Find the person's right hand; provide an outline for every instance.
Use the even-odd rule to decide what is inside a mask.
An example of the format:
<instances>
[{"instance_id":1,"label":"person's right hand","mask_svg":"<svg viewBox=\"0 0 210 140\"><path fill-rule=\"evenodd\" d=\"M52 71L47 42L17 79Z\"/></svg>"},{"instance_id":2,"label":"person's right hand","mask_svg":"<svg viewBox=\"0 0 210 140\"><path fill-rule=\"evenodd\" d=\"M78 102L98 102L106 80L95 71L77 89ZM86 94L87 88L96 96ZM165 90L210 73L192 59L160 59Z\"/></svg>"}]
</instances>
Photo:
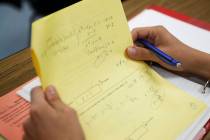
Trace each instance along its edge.
<instances>
[{"instance_id":1,"label":"person's right hand","mask_svg":"<svg viewBox=\"0 0 210 140\"><path fill-rule=\"evenodd\" d=\"M163 51L177 60L178 60L182 63L181 68L177 68L169 65L165 63L161 60L153 53L147 49L142 47L137 47L135 44L126 49L128 57L135 60L152 61L158 63L162 66L170 70L176 71L180 71L184 73L189 73L197 75L202 77L203 78L210 79L210 55L206 53L199 51L189 47L177 39L164 28L165 27L159 26L155 26L153 27L137 28L132 31L132 35L134 43L137 39L141 38L146 39L152 43L157 47Z\"/></svg>"}]
</instances>

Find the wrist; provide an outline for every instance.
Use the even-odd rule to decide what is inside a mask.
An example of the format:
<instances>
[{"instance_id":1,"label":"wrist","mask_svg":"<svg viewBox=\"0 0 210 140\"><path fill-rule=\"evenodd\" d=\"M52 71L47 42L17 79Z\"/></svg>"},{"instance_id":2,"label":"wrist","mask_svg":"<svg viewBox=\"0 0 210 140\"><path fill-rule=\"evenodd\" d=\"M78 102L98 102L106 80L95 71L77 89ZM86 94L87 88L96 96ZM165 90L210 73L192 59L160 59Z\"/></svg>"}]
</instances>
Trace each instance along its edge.
<instances>
[{"instance_id":1,"label":"wrist","mask_svg":"<svg viewBox=\"0 0 210 140\"><path fill-rule=\"evenodd\" d=\"M210 79L210 54L209 54L199 51L196 50L196 52L194 52L191 58L191 65L188 67L190 67L190 71L189 69L190 73L191 73L206 79Z\"/></svg>"}]
</instances>

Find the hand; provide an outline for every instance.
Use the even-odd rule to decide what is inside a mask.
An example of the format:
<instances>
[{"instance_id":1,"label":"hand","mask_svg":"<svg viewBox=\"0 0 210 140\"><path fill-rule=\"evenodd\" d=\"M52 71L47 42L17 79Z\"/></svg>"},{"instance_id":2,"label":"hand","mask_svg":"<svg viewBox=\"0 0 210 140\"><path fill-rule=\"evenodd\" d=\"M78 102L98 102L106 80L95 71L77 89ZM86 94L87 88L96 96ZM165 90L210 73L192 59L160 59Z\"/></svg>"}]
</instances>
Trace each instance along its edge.
<instances>
[{"instance_id":1,"label":"hand","mask_svg":"<svg viewBox=\"0 0 210 140\"><path fill-rule=\"evenodd\" d=\"M152 43L163 51L167 53L167 54L180 61L182 65L181 68L176 68L165 63L161 60L154 54L150 51L145 48L141 47L137 47L136 45L132 46L127 49L127 53L130 58L135 60L152 61L157 63L166 68L170 70L176 71L180 71L184 73L188 73L197 75L202 77L203 78L210 79L210 55L206 53L199 51L189 47L177 39L164 28L164 27L160 26L156 26L154 27L137 28L132 31L133 42L134 41L135 42L138 38L142 38L146 39Z\"/></svg>"},{"instance_id":2,"label":"hand","mask_svg":"<svg viewBox=\"0 0 210 140\"><path fill-rule=\"evenodd\" d=\"M203 140L210 140L210 132L208 132L204 138Z\"/></svg>"},{"instance_id":3,"label":"hand","mask_svg":"<svg viewBox=\"0 0 210 140\"><path fill-rule=\"evenodd\" d=\"M73 109L66 106L60 99L54 87L50 86L46 89L45 93L40 87L37 87L33 89L31 94L32 98L31 106L30 117L24 124L24 128L25 134L23 139L26 140L85 140L85 138L81 127L76 113Z\"/></svg>"}]
</instances>

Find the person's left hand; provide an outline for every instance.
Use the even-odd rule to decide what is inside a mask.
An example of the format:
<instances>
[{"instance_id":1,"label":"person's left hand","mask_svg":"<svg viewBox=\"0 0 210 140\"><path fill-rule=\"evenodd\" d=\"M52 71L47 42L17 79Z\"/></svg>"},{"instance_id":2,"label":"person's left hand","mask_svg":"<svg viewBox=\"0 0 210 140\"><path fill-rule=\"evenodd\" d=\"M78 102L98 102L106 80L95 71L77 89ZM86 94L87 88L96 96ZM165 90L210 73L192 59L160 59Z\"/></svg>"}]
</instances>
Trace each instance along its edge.
<instances>
[{"instance_id":1,"label":"person's left hand","mask_svg":"<svg viewBox=\"0 0 210 140\"><path fill-rule=\"evenodd\" d=\"M25 122L23 127L25 132L25 134L23 140L85 140L84 134L81 127L75 110L65 105L60 99L54 87L53 86L49 86L46 90L45 92L39 87L34 88L31 93L32 98L30 115L29 119Z\"/></svg>"}]
</instances>

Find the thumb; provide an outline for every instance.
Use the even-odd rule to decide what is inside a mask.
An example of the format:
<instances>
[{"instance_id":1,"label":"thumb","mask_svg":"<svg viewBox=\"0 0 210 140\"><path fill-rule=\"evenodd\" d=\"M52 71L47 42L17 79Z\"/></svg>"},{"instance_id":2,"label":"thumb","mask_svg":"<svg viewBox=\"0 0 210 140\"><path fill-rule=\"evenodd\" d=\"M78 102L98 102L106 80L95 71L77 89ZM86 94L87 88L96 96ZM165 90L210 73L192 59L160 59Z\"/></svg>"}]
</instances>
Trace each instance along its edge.
<instances>
[{"instance_id":1,"label":"thumb","mask_svg":"<svg viewBox=\"0 0 210 140\"><path fill-rule=\"evenodd\" d=\"M160 59L153 53L147 49L142 47L138 47L134 45L134 46L127 48L126 52L127 52L128 57L134 60L150 61L151 61L155 62L159 64L165 68L170 69L168 70L179 71L183 71L183 68L181 67L177 67L179 68L172 66L171 66L167 64Z\"/></svg>"},{"instance_id":2,"label":"thumb","mask_svg":"<svg viewBox=\"0 0 210 140\"><path fill-rule=\"evenodd\" d=\"M133 46L128 48L127 49L127 53L128 57L134 60L150 61L158 62L158 58L151 52L145 48L141 47Z\"/></svg>"},{"instance_id":3,"label":"thumb","mask_svg":"<svg viewBox=\"0 0 210 140\"><path fill-rule=\"evenodd\" d=\"M63 111L64 111L65 106L63 102L61 100L54 86L48 86L45 91L45 97L48 102L54 109L60 111L58 110Z\"/></svg>"}]
</instances>

